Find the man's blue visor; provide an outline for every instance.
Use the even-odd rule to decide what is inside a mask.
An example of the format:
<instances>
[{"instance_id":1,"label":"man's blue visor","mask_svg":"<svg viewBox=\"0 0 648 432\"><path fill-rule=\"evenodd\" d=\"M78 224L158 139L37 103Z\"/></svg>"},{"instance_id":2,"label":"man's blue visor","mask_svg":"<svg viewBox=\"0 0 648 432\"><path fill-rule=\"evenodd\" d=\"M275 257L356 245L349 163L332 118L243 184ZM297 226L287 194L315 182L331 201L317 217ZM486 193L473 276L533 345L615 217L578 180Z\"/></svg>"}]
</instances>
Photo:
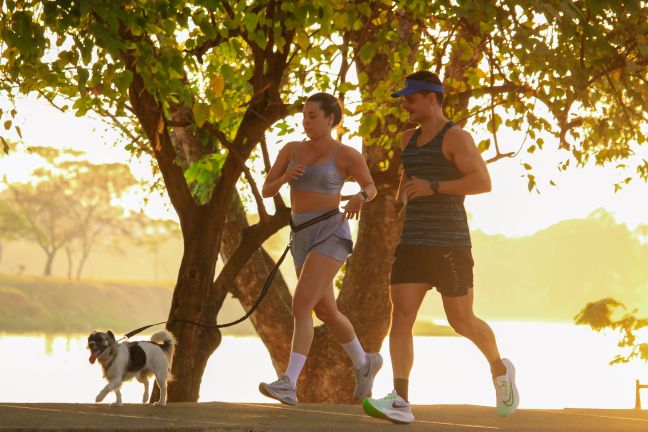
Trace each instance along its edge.
<instances>
[{"instance_id":1,"label":"man's blue visor","mask_svg":"<svg viewBox=\"0 0 648 432\"><path fill-rule=\"evenodd\" d=\"M417 92L424 91L432 92L443 93L444 89L442 85L430 83L430 82L418 80L405 80L405 88L402 89L391 94L392 98L396 98L413 94Z\"/></svg>"}]
</instances>

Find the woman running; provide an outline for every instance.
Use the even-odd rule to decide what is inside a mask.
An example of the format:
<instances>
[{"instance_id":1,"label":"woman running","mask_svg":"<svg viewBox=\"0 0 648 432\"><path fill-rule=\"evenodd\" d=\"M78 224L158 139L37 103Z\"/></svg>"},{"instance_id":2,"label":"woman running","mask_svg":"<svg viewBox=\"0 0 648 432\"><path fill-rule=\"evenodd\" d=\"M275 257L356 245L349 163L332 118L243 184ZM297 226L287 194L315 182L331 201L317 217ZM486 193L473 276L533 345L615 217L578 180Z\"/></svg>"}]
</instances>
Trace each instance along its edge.
<instances>
[{"instance_id":1,"label":"woman running","mask_svg":"<svg viewBox=\"0 0 648 432\"><path fill-rule=\"evenodd\" d=\"M289 183L293 225L297 226L315 218L323 218L320 222L293 233L291 250L298 278L292 305L294 328L290 358L285 374L272 383L261 383L259 387L262 394L289 405L297 405L296 385L307 358L314 335L312 312L327 325L352 360L356 375L354 398L360 400L370 394L374 379L383 362L379 353L367 354L355 334L352 324L337 308L333 288L333 279L352 251L353 245L348 219L358 218L362 205L376 196L377 192L362 153L335 140L331 135L332 129L340 123L343 112L336 98L328 93L318 93L308 97L303 110L303 127L308 140L301 142L290 142L282 148L263 185L262 193L265 198L275 196L284 184ZM342 185L350 177L360 184L361 191L348 200L342 215L339 211Z\"/></svg>"}]
</instances>

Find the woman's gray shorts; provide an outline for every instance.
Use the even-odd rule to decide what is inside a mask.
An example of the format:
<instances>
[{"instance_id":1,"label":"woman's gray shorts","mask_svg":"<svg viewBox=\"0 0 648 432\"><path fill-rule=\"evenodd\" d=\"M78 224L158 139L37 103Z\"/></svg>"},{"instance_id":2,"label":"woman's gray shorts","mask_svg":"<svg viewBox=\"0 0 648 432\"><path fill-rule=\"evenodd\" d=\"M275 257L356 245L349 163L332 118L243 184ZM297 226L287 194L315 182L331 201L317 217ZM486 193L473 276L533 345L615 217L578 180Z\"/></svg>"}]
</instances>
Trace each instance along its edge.
<instances>
[{"instance_id":1,"label":"woman's gray shorts","mask_svg":"<svg viewBox=\"0 0 648 432\"><path fill-rule=\"evenodd\" d=\"M292 239L291 252L293 257L295 268L300 269L303 265L310 250L314 250L321 254L342 262L346 261L348 256L353 250L353 244L349 225L348 221L342 219L341 213L297 232L291 233ZM292 222L296 226L330 211L320 211L316 212L292 213Z\"/></svg>"}]
</instances>

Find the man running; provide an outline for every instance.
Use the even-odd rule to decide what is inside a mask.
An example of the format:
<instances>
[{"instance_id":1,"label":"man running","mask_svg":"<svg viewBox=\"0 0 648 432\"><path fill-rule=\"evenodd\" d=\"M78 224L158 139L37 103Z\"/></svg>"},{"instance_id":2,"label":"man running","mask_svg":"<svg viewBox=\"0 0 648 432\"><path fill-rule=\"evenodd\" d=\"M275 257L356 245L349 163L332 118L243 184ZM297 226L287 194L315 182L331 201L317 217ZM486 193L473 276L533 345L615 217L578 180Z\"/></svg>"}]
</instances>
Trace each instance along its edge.
<instances>
[{"instance_id":1,"label":"man running","mask_svg":"<svg viewBox=\"0 0 648 432\"><path fill-rule=\"evenodd\" d=\"M412 329L420 306L427 292L434 286L440 292L448 321L457 333L470 339L480 350L489 362L496 393L497 411L500 416L509 416L517 409L519 399L515 381L515 369L509 359L501 359L493 332L489 325L473 314L473 260L471 252L471 241L464 204L464 196L491 191L491 182L487 168L470 134L444 117L442 107L444 93L442 83L437 75L428 71L418 71L406 77L405 88L391 95L402 98L401 105L409 114L409 121L421 126L407 131L402 136L402 156L403 170L397 198L400 207L406 204L406 215L400 242L396 250L391 277L391 297L393 304L390 346L394 383L394 391L382 399L367 398L362 402L365 412L374 417L383 418L396 423L411 423L414 419L408 397L409 376L414 359Z\"/></svg>"}]
</instances>

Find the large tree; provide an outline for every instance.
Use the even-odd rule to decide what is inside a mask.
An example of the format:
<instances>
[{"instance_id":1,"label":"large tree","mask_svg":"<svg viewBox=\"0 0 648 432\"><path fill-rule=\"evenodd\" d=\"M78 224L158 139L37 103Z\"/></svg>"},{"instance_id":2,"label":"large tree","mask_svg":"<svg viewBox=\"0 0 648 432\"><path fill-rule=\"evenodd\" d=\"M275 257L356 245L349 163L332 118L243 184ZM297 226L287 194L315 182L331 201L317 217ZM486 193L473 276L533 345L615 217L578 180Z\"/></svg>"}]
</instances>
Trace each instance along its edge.
<instances>
[{"instance_id":1,"label":"large tree","mask_svg":"<svg viewBox=\"0 0 648 432\"><path fill-rule=\"evenodd\" d=\"M127 147L137 153L148 153L160 174L179 219L185 246L169 318L185 318L212 324L240 266L221 274L215 284L215 263L219 254L225 221L239 176L250 173L244 164L269 127L286 115L296 98L291 96L291 83L312 64L332 54L310 40L309 35L324 40L331 30L332 5L328 1L254 2L199 1L139 2L121 1L9 2L2 5L2 86L7 94L36 92L63 110L73 108L80 117L91 110L114 122L132 141ZM170 387L170 400L197 400L205 363L220 341L220 331L172 321L167 326L177 338L178 346L173 372L177 379ZM259 229L250 231L254 237L264 239L288 223L289 211L278 199L277 212L271 217L264 213ZM244 264L253 250L245 249L239 258Z\"/></svg>"},{"instance_id":2,"label":"large tree","mask_svg":"<svg viewBox=\"0 0 648 432\"><path fill-rule=\"evenodd\" d=\"M502 124L525 131L529 138L519 148L531 154L542 147L541 132L555 134L567 161L586 163L590 157L601 163L629 158L634 145L646 142L639 125L645 119L646 43L647 26L639 2L497 1L401 1L325 2L313 1L81 2L5 2L0 32L5 43L0 71L3 89L8 93L36 91L54 103L67 96L79 116L91 109L115 123L130 139L129 149L151 155L180 219L185 248L169 317L212 322L229 290L248 308L273 262L259 245L288 222L289 211L278 197L274 216L266 211L246 162L260 144L260 156L269 164L263 134L290 112L292 103L300 101L291 92L329 90L345 94L347 115L360 115L364 152L383 196L368 205L360 223L356 252L348 264L338 303L351 316L360 338L370 350L378 348L387 331L389 306L386 274L397 238L398 222L389 219L398 172L398 143L393 140L404 120L395 105L387 103L389 92L413 68L429 68L440 73L450 94L446 113L458 123L477 130L483 127L494 137L479 144L491 162L517 153L518 147L498 144L497 133ZM168 324L180 342L169 400L196 400L206 360L220 342L220 332L178 323ZM304 380L317 380L320 395L301 390L301 400L347 401L352 378L350 367L324 328L320 328L313 350L327 355L308 365ZM252 320L279 371L286 363L292 324L289 291L280 278ZM260 223L249 227L235 190L240 177L247 179L260 215ZM343 63L339 81L331 76L331 63L338 59ZM220 252L228 263L215 279L214 266ZM358 82L346 80L346 71L356 69ZM648 176L646 163L634 167L644 179ZM373 326L366 325L360 307L372 316ZM386 236L376 246L375 226ZM535 187L532 168L529 164L528 187ZM348 100L357 88L362 102Z\"/></svg>"}]
</instances>

